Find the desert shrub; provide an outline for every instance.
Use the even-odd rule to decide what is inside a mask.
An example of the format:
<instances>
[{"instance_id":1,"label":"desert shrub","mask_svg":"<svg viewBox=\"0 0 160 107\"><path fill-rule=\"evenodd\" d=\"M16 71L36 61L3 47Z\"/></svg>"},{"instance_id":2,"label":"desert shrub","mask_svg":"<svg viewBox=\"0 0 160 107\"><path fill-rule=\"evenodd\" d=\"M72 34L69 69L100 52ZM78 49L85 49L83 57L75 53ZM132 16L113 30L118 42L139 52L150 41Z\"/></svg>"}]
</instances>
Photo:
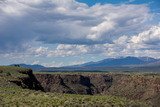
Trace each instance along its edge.
<instances>
[{"instance_id":1,"label":"desert shrub","mask_svg":"<svg viewBox=\"0 0 160 107\"><path fill-rule=\"evenodd\" d=\"M7 71L6 76L11 76L11 74L12 73L8 72Z\"/></svg>"},{"instance_id":2,"label":"desert shrub","mask_svg":"<svg viewBox=\"0 0 160 107\"><path fill-rule=\"evenodd\" d=\"M17 72L24 74L32 74L32 69L26 69L22 70L20 70Z\"/></svg>"},{"instance_id":3,"label":"desert shrub","mask_svg":"<svg viewBox=\"0 0 160 107\"><path fill-rule=\"evenodd\" d=\"M0 73L3 73L3 70L0 70Z\"/></svg>"}]
</instances>

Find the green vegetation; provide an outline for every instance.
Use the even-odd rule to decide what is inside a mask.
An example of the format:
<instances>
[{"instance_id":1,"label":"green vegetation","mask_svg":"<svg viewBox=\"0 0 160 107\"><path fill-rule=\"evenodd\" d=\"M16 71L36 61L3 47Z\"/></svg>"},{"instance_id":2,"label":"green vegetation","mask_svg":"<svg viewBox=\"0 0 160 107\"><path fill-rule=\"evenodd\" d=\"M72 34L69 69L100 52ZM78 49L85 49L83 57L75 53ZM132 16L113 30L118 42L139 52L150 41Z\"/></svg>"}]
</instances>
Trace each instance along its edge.
<instances>
[{"instance_id":1,"label":"green vegetation","mask_svg":"<svg viewBox=\"0 0 160 107\"><path fill-rule=\"evenodd\" d=\"M17 85L10 82L11 81L18 81L19 76L20 77L24 77L27 76L27 75L19 73L18 71L22 70L21 71L25 70L26 69L16 67L12 67L8 66L7 67L5 66L1 66L0 69L0 88L3 87L17 87Z\"/></svg>"},{"instance_id":2,"label":"green vegetation","mask_svg":"<svg viewBox=\"0 0 160 107\"><path fill-rule=\"evenodd\" d=\"M18 106L27 107L67 107L146 107L148 106L143 103L141 103L137 101L131 101L124 98L122 98L111 96L103 96L97 95L93 96L83 95L63 94L53 93L46 93L39 91L27 90L29 89L13 88L15 87L9 88L1 87L0 90L0 100L1 98L0 105L3 107L9 106L10 107Z\"/></svg>"},{"instance_id":3,"label":"green vegetation","mask_svg":"<svg viewBox=\"0 0 160 107\"><path fill-rule=\"evenodd\" d=\"M13 78L21 77L26 76L25 73L27 71L28 69L23 68L19 67L5 66L0 66L0 75L3 76L11 76ZM24 72L24 73L20 73L20 72Z\"/></svg>"},{"instance_id":4,"label":"green vegetation","mask_svg":"<svg viewBox=\"0 0 160 107\"><path fill-rule=\"evenodd\" d=\"M11 81L20 81L19 78L23 78L28 77L28 73L27 75L28 70L18 67L7 67L3 66L1 67L0 68L0 107L45 107L149 107L149 106L142 102L138 101L128 100L129 99L119 97L102 95L93 95L95 96L89 95L82 95L66 94L62 94L46 92L32 90L28 89L24 89Z\"/></svg>"}]
</instances>

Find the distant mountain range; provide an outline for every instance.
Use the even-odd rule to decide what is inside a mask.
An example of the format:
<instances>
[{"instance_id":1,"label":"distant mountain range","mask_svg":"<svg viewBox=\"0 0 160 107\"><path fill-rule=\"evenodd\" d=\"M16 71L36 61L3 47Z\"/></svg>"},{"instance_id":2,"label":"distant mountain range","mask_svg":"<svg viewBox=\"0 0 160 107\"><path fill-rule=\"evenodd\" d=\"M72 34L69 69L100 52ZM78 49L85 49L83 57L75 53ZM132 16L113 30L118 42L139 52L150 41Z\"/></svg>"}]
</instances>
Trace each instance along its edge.
<instances>
[{"instance_id":1,"label":"distant mountain range","mask_svg":"<svg viewBox=\"0 0 160 107\"><path fill-rule=\"evenodd\" d=\"M149 57L123 57L119 58L110 58L106 59L96 62L91 62L79 65L76 66L83 67L121 67L132 66L136 66L149 64L158 62L159 60L160 62L160 59L156 59Z\"/></svg>"},{"instance_id":2,"label":"distant mountain range","mask_svg":"<svg viewBox=\"0 0 160 107\"><path fill-rule=\"evenodd\" d=\"M18 65L25 68L30 68L36 71L152 71L156 72L157 70L159 73L160 69L160 59L157 59L149 57L132 57L128 56L130 57L111 58L110 58L95 62L90 62L78 65L69 66L61 67L45 67L41 65L36 65L18 64L14 64L11 66Z\"/></svg>"}]
</instances>

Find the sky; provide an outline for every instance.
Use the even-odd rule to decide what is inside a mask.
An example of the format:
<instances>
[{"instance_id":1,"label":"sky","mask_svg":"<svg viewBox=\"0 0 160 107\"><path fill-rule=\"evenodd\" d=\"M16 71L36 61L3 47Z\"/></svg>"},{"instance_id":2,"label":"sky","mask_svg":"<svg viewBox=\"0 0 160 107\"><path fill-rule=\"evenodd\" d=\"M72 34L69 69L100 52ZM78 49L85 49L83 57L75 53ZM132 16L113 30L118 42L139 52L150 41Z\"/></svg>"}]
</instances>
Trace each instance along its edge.
<instances>
[{"instance_id":1,"label":"sky","mask_svg":"<svg viewBox=\"0 0 160 107\"><path fill-rule=\"evenodd\" d=\"M24 63L29 64L40 64L46 66L55 67L73 65L80 64L92 61L98 61L107 58L111 58L131 56L140 57L146 57L160 58L160 0L0 0L0 65L4 65Z\"/></svg>"}]
</instances>

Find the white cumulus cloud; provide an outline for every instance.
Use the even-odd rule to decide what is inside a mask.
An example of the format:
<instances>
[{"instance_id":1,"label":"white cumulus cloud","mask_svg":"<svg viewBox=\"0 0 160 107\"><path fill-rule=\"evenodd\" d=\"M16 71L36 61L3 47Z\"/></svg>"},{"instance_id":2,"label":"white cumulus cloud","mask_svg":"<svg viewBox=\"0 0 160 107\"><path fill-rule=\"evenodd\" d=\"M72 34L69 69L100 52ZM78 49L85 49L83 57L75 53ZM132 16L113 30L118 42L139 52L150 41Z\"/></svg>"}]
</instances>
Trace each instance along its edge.
<instances>
[{"instance_id":1,"label":"white cumulus cloud","mask_svg":"<svg viewBox=\"0 0 160 107\"><path fill-rule=\"evenodd\" d=\"M28 46L28 42L35 41L39 41L45 44L76 44L87 45L111 43L115 39L122 35L130 35L134 33L138 32L143 29L146 25L146 21L150 19L152 15L147 5L141 5L121 4L117 5L107 4L103 5L97 4L91 7L90 7L83 3L80 3L74 0L14 0L4 0L0 2L0 50L3 51L25 50Z\"/></svg>"}]
</instances>

